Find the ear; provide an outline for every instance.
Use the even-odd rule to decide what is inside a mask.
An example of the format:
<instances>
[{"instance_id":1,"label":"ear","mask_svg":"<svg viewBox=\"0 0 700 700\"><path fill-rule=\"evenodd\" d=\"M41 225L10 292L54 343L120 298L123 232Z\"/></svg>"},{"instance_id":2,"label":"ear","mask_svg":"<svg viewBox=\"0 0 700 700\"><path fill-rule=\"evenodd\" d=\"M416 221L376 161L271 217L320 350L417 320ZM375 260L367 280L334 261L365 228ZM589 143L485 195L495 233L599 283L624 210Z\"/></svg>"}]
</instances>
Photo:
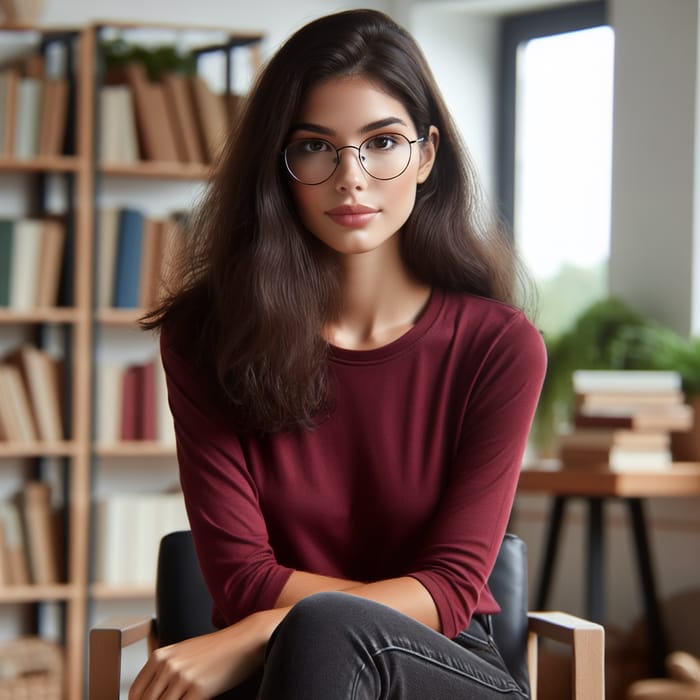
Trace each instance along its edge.
<instances>
[{"instance_id":1,"label":"ear","mask_svg":"<svg viewBox=\"0 0 700 700\"><path fill-rule=\"evenodd\" d=\"M426 140L419 145L420 159L420 163L417 176L417 181L420 185L426 181L432 170L435 160L439 143L439 130L434 126L430 126Z\"/></svg>"}]
</instances>

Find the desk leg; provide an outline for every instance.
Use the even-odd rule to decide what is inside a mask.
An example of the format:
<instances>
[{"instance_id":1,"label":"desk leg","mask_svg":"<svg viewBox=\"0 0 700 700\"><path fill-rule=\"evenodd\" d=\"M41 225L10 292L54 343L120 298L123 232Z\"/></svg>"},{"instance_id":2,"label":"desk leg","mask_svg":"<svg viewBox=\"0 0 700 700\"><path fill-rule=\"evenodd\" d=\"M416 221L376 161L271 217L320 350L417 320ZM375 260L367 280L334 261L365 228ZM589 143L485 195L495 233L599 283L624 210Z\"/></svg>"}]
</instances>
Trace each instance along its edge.
<instances>
[{"instance_id":1,"label":"desk leg","mask_svg":"<svg viewBox=\"0 0 700 700\"><path fill-rule=\"evenodd\" d=\"M638 498L626 498L632 524L639 572L643 595L649 641L650 669L654 676L665 676L665 658L667 650L667 644L664 626L659 609L653 572L642 500Z\"/></svg>"},{"instance_id":2,"label":"desk leg","mask_svg":"<svg viewBox=\"0 0 700 700\"><path fill-rule=\"evenodd\" d=\"M587 498L589 511L588 516L587 569L585 573L586 577L585 606L586 614L589 620L602 624L604 617L604 563L603 540L603 503L601 498L595 497Z\"/></svg>"},{"instance_id":3,"label":"desk leg","mask_svg":"<svg viewBox=\"0 0 700 700\"><path fill-rule=\"evenodd\" d=\"M549 518L545 546L537 590L535 605L535 610L545 610L546 603L550 590L557 551L560 531L567 497L563 496L556 496L553 500Z\"/></svg>"}]
</instances>

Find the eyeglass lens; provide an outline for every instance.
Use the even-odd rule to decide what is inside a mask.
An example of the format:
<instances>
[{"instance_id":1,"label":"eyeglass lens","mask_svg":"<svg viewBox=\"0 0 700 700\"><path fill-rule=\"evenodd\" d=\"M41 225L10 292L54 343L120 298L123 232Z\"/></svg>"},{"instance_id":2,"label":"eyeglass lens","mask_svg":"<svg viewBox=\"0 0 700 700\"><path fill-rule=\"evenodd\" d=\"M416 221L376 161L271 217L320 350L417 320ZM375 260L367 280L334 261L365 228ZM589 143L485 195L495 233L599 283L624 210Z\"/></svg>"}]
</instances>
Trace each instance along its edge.
<instances>
[{"instance_id":1,"label":"eyeglass lens","mask_svg":"<svg viewBox=\"0 0 700 700\"><path fill-rule=\"evenodd\" d=\"M376 179L392 179L402 174L408 166L411 155L411 142L402 134L379 134L371 137L362 142L359 147L353 146L344 146L339 149L323 139L311 138L295 140L285 148L285 159L287 167L294 178L304 184L320 184L332 176L338 165L344 150L356 150L361 165L370 176Z\"/></svg>"}]
</instances>

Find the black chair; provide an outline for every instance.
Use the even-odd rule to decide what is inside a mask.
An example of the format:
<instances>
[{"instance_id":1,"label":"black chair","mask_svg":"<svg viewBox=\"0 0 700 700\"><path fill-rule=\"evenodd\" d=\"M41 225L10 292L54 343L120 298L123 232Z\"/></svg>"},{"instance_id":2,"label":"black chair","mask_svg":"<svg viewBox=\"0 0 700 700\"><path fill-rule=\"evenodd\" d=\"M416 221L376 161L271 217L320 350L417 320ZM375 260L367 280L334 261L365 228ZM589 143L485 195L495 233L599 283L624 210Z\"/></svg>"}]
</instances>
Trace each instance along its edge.
<instances>
[{"instance_id":1,"label":"black chair","mask_svg":"<svg viewBox=\"0 0 700 700\"><path fill-rule=\"evenodd\" d=\"M564 613L528 613L527 554L523 540L509 534L505 537L488 584L503 611L494 617L494 639L512 674L526 686L530 686L532 700L537 698L537 637L549 637L572 647L572 698L579 700L604 700L604 632L601 626ZM167 535L161 540L157 568L155 618L114 618L94 627L90 632L89 700L115 700L119 698L121 670L121 649L147 637L150 650L213 631L210 619L212 602L201 575L190 531L179 531Z\"/></svg>"}]
</instances>

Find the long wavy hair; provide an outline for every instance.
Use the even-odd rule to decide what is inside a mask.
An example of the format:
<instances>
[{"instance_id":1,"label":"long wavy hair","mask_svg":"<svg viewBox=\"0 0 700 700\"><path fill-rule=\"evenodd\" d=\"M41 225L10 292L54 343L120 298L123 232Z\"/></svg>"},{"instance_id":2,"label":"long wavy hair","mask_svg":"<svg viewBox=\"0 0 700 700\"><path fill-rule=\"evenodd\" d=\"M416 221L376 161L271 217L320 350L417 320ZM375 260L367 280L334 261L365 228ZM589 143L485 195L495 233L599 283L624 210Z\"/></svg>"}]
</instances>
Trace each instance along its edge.
<instances>
[{"instance_id":1,"label":"long wavy hair","mask_svg":"<svg viewBox=\"0 0 700 700\"><path fill-rule=\"evenodd\" d=\"M339 313L340 272L330 251L304 228L296 211L281 156L305 96L314 86L329 79L354 75L365 76L403 104L422 137L432 124L439 129L440 139L435 164L427 181L418 186L414 209L399 235L403 262L416 279L439 289L467 292L514 304L516 259L511 244L491 217L482 217L475 174L426 61L412 36L384 14L370 9L336 13L311 22L292 35L261 71L232 128L212 182L190 221L189 242L174 278L178 281L159 306L142 319L143 328L166 328L187 338L195 350L194 357L214 371L229 404L233 426L239 431L271 431L310 426L333 407L327 368L328 345L321 334L325 324Z\"/></svg>"}]
</instances>

